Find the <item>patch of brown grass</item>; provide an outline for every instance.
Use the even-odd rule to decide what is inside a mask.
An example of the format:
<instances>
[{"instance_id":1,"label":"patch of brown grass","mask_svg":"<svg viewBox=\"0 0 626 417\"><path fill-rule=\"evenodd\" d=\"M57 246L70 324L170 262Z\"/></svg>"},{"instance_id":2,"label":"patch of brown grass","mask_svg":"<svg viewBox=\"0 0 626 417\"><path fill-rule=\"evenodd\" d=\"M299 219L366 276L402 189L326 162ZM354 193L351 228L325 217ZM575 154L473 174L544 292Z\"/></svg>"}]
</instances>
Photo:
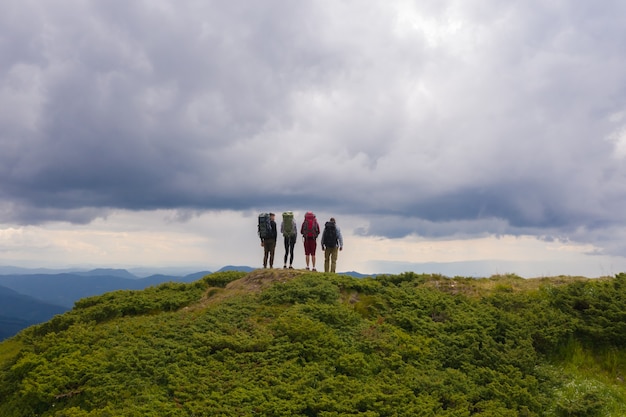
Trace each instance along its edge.
<instances>
[{"instance_id":1,"label":"patch of brown grass","mask_svg":"<svg viewBox=\"0 0 626 417\"><path fill-rule=\"evenodd\" d=\"M231 282L226 286L226 290L233 291L258 292L278 282L283 283L292 280L297 277L309 272L304 270L290 269L258 269L251 272L241 279Z\"/></svg>"},{"instance_id":2,"label":"patch of brown grass","mask_svg":"<svg viewBox=\"0 0 626 417\"><path fill-rule=\"evenodd\" d=\"M212 287L207 290L201 300L196 305L188 307L191 310L201 309L210 305L219 303L232 297L258 293L267 288L277 283L283 283L292 280L297 277L310 272L305 270L291 269L257 269L244 276L243 278L228 283L225 288Z\"/></svg>"},{"instance_id":3,"label":"patch of brown grass","mask_svg":"<svg viewBox=\"0 0 626 417\"><path fill-rule=\"evenodd\" d=\"M510 292L512 293L536 291L542 287L547 286L558 286L570 284L574 282L595 279L611 279L611 277L595 278L588 278L580 276L563 276L532 278L523 278L513 274L505 275L494 275L488 278L469 278L461 277L449 278L441 276L432 276L431 280L427 281L424 285L429 287L433 287L444 292L452 294L462 294L468 297L478 297L490 295L499 292Z\"/></svg>"}]
</instances>

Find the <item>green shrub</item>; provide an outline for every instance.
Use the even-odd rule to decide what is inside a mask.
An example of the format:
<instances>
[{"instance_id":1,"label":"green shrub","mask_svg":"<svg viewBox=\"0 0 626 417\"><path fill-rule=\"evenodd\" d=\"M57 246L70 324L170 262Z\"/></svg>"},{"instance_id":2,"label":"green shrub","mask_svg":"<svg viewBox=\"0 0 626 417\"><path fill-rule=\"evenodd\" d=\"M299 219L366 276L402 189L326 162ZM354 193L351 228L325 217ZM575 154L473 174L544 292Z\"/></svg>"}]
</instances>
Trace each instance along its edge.
<instances>
[{"instance_id":1,"label":"green shrub","mask_svg":"<svg viewBox=\"0 0 626 417\"><path fill-rule=\"evenodd\" d=\"M314 275L303 275L302 277L283 283L277 283L269 288L261 294L260 298L261 302L271 305L282 304L305 303L309 302L334 304L339 300L340 292L338 288L329 281Z\"/></svg>"},{"instance_id":2,"label":"green shrub","mask_svg":"<svg viewBox=\"0 0 626 417\"><path fill-rule=\"evenodd\" d=\"M229 283L236 280L243 278L246 274L245 272L237 271L222 271L224 272L213 273L206 276L202 278L202 282L209 286L213 287L217 287L224 288Z\"/></svg>"},{"instance_id":3,"label":"green shrub","mask_svg":"<svg viewBox=\"0 0 626 417\"><path fill-rule=\"evenodd\" d=\"M556 392L556 399L554 409L554 414L559 417L593 417L605 415L605 409L606 399L601 386L591 381L571 381L563 385L561 389Z\"/></svg>"}]
</instances>

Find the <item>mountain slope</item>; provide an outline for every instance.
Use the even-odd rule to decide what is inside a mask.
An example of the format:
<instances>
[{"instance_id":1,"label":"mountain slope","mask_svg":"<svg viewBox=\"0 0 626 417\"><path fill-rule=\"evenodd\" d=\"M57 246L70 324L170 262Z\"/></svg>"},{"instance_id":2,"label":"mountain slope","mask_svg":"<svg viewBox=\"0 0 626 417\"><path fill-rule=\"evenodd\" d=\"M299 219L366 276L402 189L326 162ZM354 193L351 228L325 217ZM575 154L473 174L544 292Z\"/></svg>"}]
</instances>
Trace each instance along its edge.
<instances>
[{"instance_id":1,"label":"mountain slope","mask_svg":"<svg viewBox=\"0 0 626 417\"><path fill-rule=\"evenodd\" d=\"M28 296L19 293L11 289L0 286L0 340L13 335L19 331L31 325L49 320L54 316L69 310L61 306L49 304Z\"/></svg>"},{"instance_id":2,"label":"mountain slope","mask_svg":"<svg viewBox=\"0 0 626 417\"><path fill-rule=\"evenodd\" d=\"M212 274L190 284L170 283L140 291L118 291L78 301L74 309L0 344L0 415L7 417L29 415L52 416L138 415L407 416L490 416L597 415L622 416L626 411L626 393L616 377L625 371L622 303L626 300L626 274L605 280L569 279L524 280L513 276L481 280L407 274L358 279L340 275L287 270L258 270L251 273L227 272ZM597 362L604 352L611 352L612 368ZM575 363L567 352L577 352Z\"/></svg>"}]
</instances>

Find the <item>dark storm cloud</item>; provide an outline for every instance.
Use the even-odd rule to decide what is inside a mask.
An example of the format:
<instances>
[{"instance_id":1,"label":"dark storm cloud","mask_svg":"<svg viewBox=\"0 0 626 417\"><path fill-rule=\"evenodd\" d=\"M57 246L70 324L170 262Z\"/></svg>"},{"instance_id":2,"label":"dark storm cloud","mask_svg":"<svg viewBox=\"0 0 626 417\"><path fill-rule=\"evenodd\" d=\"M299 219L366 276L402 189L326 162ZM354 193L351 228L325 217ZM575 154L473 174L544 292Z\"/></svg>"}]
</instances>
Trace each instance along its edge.
<instances>
[{"instance_id":1,"label":"dark storm cloud","mask_svg":"<svg viewBox=\"0 0 626 417\"><path fill-rule=\"evenodd\" d=\"M272 1L253 6L248 2L145 1L85 3L68 0L54 3L30 1L12 2L0 17L0 197L3 201L0 221L32 224L53 220L84 222L118 208L131 210L169 208L249 210L274 205L367 216L373 220L366 233L395 237L414 233L432 237L495 234L568 235L582 241L602 240L607 228L623 230L626 225L626 133L626 70L624 8L620 1L597 4L545 4L541 2L440 2L420 5L409 2L307 2Z\"/></svg>"}]
</instances>

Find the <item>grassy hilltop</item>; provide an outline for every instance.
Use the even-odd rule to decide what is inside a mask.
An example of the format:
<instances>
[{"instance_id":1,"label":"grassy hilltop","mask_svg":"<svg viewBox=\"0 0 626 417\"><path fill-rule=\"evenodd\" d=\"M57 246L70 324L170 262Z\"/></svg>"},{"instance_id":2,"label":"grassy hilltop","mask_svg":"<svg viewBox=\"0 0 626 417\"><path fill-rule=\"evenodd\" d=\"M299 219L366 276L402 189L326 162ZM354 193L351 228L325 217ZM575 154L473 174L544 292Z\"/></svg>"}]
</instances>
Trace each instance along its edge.
<instances>
[{"instance_id":1,"label":"grassy hilltop","mask_svg":"<svg viewBox=\"0 0 626 417\"><path fill-rule=\"evenodd\" d=\"M293 416L626 416L626 388L623 380L626 369L626 273L602 280L571 277L523 279L513 275L479 279L408 273L359 279L346 276L291 270L259 270L248 273L231 271L211 274L193 283L167 283L141 291L118 291L79 300L71 311L28 329L0 344L0 416Z\"/></svg>"}]
</instances>

